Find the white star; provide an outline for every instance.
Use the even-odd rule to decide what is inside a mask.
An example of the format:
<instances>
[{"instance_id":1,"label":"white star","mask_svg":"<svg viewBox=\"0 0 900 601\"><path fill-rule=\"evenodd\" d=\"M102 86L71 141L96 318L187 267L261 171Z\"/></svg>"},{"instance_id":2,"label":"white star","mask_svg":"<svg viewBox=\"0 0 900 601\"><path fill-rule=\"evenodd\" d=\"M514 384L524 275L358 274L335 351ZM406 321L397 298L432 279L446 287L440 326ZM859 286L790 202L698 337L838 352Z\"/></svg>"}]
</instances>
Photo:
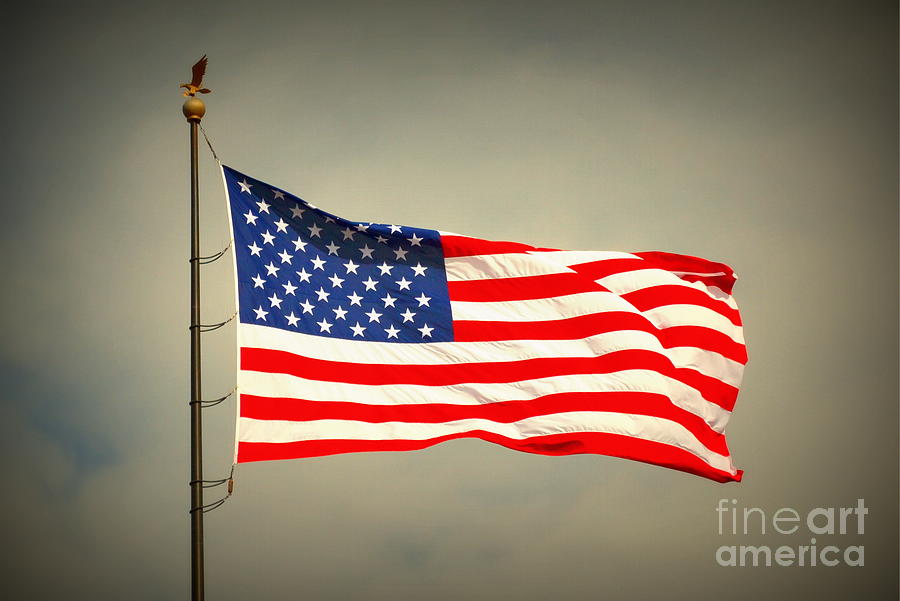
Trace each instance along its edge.
<instances>
[{"instance_id":1,"label":"white star","mask_svg":"<svg viewBox=\"0 0 900 601\"><path fill-rule=\"evenodd\" d=\"M250 249L252 257L253 256L260 256L259 252L263 249L259 247L254 242L250 245L248 245L249 250Z\"/></svg>"},{"instance_id":2,"label":"white star","mask_svg":"<svg viewBox=\"0 0 900 601\"><path fill-rule=\"evenodd\" d=\"M421 297L415 297L415 298L419 303L419 307L426 306L430 306L428 302L432 299L429 297L425 296L424 292L419 296Z\"/></svg>"},{"instance_id":3,"label":"white star","mask_svg":"<svg viewBox=\"0 0 900 601\"><path fill-rule=\"evenodd\" d=\"M267 265L265 267L269 275L277 277L277 272L278 272L280 268L275 266L270 260L270 263Z\"/></svg>"},{"instance_id":4,"label":"white star","mask_svg":"<svg viewBox=\"0 0 900 601\"><path fill-rule=\"evenodd\" d=\"M257 216L256 216L252 213L253 212L248 210L248 211L244 216L246 219L246 223L256 225Z\"/></svg>"},{"instance_id":5,"label":"white star","mask_svg":"<svg viewBox=\"0 0 900 601\"><path fill-rule=\"evenodd\" d=\"M401 249L403 248L399 248L393 251L397 260L405 260L406 258L406 254L409 252L406 250Z\"/></svg>"},{"instance_id":6,"label":"white star","mask_svg":"<svg viewBox=\"0 0 900 601\"><path fill-rule=\"evenodd\" d=\"M328 250L328 254L331 255L339 256L337 251L339 250L339 246L332 242L325 246Z\"/></svg>"},{"instance_id":7,"label":"white star","mask_svg":"<svg viewBox=\"0 0 900 601\"><path fill-rule=\"evenodd\" d=\"M323 230L316 225L314 224L312 225L307 228L310 232L311 237L316 237L321 238L320 233Z\"/></svg>"},{"instance_id":8,"label":"white star","mask_svg":"<svg viewBox=\"0 0 900 601\"><path fill-rule=\"evenodd\" d=\"M409 322L413 322L413 318L416 314L415 312L411 312L409 308L407 308L404 313L400 313L403 318L403 323Z\"/></svg>"},{"instance_id":9,"label":"white star","mask_svg":"<svg viewBox=\"0 0 900 601\"><path fill-rule=\"evenodd\" d=\"M367 280L362 282L366 288L366 291L373 290L375 290L377 285L377 281L373 280L370 276Z\"/></svg>"},{"instance_id":10,"label":"white star","mask_svg":"<svg viewBox=\"0 0 900 601\"><path fill-rule=\"evenodd\" d=\"M256 203L258 205L260 212L264 212L268 214L269 212L268 210L270 206L263 200L261 200Z\"/></svg>"},{"instance_id":11,"label":"white star","mask_svg":"<svg viewBox=\"0 0 900 601\"><path fill-rule=\"evenodd\" d=\"M416 266L411 268L414 272L414 276L424 276L426 268L419 263L418 264L418 261Z\"/></svg>"},{"instance_id":12,"label":"white star","mask_svg":"<svg viewBox=\"0 0 900 601\"><path fill-rule=\"evenodd\" d=\"M329 215L326 215L325 218L325 222L328 223L333 223L335 222L334 218Z\"/></svg>"},{"instance_id":13,"label":"white star","mask_svg":"<svg viewBox=\"0 0 900 601\"><path fill-rule=\"evenodd\" d=\"M283 192L279 190L271 189L272 194L273 194L275 199L284 199L284 194Z\"/></svg>"},{"instance_id":14,"label":"white star","mask_svg":"<svg viewBox=\"0 0 900 601\"><path fill-rule=\"evenodd\" d=\"M295 295L295 290L298 288L289 281L286 282L288 283L282 285L285 290L285 294L288 295Z\"/></svg>"},{"instance_id":15,"label":"white star","mask_svg":"<svg viewBox=\"0 0 900 601\"><path fill-rule=\"evenodd\" d=\"M290 264L291 263L292 255L290 255L286 250L279 253L278 252L278 256L281 258L281 262Z\"/></svg>"},{"instance_id":16,"label":"white star","mask_svg":"<svg viewBox=\"0 0 900 601\"><path fill-rule=\"evenodd\" d=\"M310 282L310 276L312 275L305 271L305 268L300 269L302 270L296 272L300 279L300 282Z\"/></svg>"},{"instance_id":17,"label":"white star","mask_svg":"<svg viewBox=\"0 0 900 601\"><path fill-rule=\"evenodd\" d=\"M342 287L342 283L344 279L338 277L337 274L335 274L327 279L331 281L333 288L340 288Z\"/></svg>"},{"instance_id":18,"label":"white star","mask_svg":"<svg viewBox=\"0 0 900 601\"><path fill-rule=\"evenodd\" d=\"M291 206L290 210L292 214L292 218L294 218L301 219L303 214L306 211L298 205L296 205L292 207Z\"/></svg>"},{"instance_id":19,"label":"white star","mask_svg":"<svg viewBox=\"0 0 900 601\"><path fill-rule=\"evenodd\" d=\"M413 246L421 246L421 241L425 238L422 238L418 237L414 232L409 241L412 247Z\"/></svg>"},{"instance_id":20,"label":"white star","mask_svg":"<svg viewBox=\"0 0 900 601\"><path fill-rule=\"evenodd\" d=\"M368 316L370 324L372 322L380 322L380 317L384 314L376 312L374 308L369 312L364 314Z\"/></svg>"},{"instance_id":21,"label":"white star","mask_svg":"<svg viewBox=\"0 0 900 601\"><path fill-rule=\"evenodd\" d=\"M409 290L411 282L405 279L405 277L402 277L401 280L397 281L396 282L401 290Z\"/></svg>"},{"instance_id":22,"label":"white star","mask_svg":"<svg viewBox=\"0 0 900 601\"><path fill-rule=\"evenodd\" d=\"M402 330L394 328L392 324L389 328L386 328L385 331L387 334L388 339L393 338L398 338L397 334Z\"/></svg>"},{"instance_id":23,"label":"white star","mask_svg":"<svg viewBox=\"0 0 900 601\"><path fill-rule=\"evenodd\" d=\"M238 186L239 185L241 189L241 193L245 192L249 194L250 192L251 185L246 181L246 177L242 182L238 182Z\"/></svg>"},{"instance_id":24,"label":"white star","mask_svg":"<svg viewBox=\"0 0 900 601\"><path fill-rule=\"evenodd\" d=\"M361 306L361 301L364 297L357 295L354 291L352 294L347 297L350 301L350 306L357 305L357 306Z\"/></svg>"},{"instance_id":25,"label":"white star","mask_svg":"<svg viewBox=\"0 0 900 601\"><path fill-rule=\"evenodd\" d=\"M382 264L382 265L376 267L381 271L380 275L390 275L390 273L394 266L388 265L385 260Z\"/></svg>"},{"instance_id":26,"label":"white star","mask_svg":"<svg viewBox=\"0 0 900 601\"><path fill-rule=\"evenodd\" d=\"M354 337L355 336L363 336L363 333L366 328L360 325L358 321L357 321L355 326L350 326L350 328L353 332Z\"/></svg>"},{"instance_id":27,"label":"white star","mask_svg":"<svg viewBox=\"0 0 900 601\"><path fill-rule=\"evenodd\" d=\"M329 297L330 293L324 291L323 287L319 286L321 287L316 291L315 292L318 297L318 301L319 300L327 302Z\"/></svg>"},{"instance_id":28,"label":"white star","mask_svg":"<svg viewBox=\"0 0 900 601\"><path fill-rule=\"evenodd\" d=\"M376 237L376 239L379 243L386 244L388 241L388 239L380 235Z\"/></svg>"},{"instance_id":29,"label":"white star","mask_svg":"<svg viewBox=\"0 0 900 601\"><path fill-rule=\"evenodd\" d=\"M344 319L345 321L345 315L348 312L341 307L339 306L336 308L331 310L333 310L335 314L335 319Z\"/></svg>"},{"instance_id":30,"label":"white star","mask_svg":"<svg viewBox=\"0 0 900 601\"><path fill-rule=\"evenodd\" d=\"M295 251L301 251L305 252L305 248L308 243L301 240L301 239L298 235L298 237L293 243L295 246Z\"/></svg>"},{"instance_id":31,"label":"white star","mask_svg":"<svg viewBox=\"0 0 900 601\"><path fill-rule=\"evenodd\" d=\"M258 273L255 277L251 278L254 283L254 288L264 288L264 284L265 280L259 276L259 274Z\"/></svg>"},{"instance_id":32,"label":"white star","mask_svg":"<svg viewBox=\"0 0 900 601\"><path fill-rule=\"evenodd\" d=\"M421 328L417 328L417 330L421 332L423 338L426 337L431 337L431 332L432 332L434 328L430 327L426 324Z\"/></svg>"},{"instance_id":33,"label":"white star","mask_svg":"<svg viewBox=\"0 0 900 601\"><path fill-rule=\"evenodd\" d=\"M344 264L346 265L344 265L347 270L347 274L353 273L358 275L356 270L360 266L356 264L351 260L348 262Z\"/></svg>"},{"instance_id":34,"label":"white star","mask_svg":"<svg viewBox=\"0 0 900 601\"><path fill-rule=\"evenodd\" d=\"M400 233L401 231L401 227L396 225L388 225L389 229L390 227L391 233Z\"/></svg>"},{"instance_id":35,"label":"white star","mask_svg":"<svg viewBox=\"0 0 900 601\"><path fill-rule=\"evenodd\" d=\"M365 246L360 249L359 249L362 254L362 258L372 258L372 254L374 251L374 249L372 249L366 244Z\"/></svg>"},{"instance_id":36,"label":"white star","mask_svg":"<svg viewBox=\"0 0 900 601\"><path fill-rule=\"evenodd\" d=\"M318 256L314 258L311 261L314 267L314 270L319 269L324 271L324 267L325 261L320 258Z\"/></svg>"},{"instance_id":37,"label":"white star","mask_svg":"<svg viewBox=\"0 0 900 601\"><path fill-rule=\"evenodd\" d=\"M360 223L355 226L358 231L361 232L368 230L369 225L367 224Z\"/></svg>"},{"instance_id":38,"label":"white star","mask_svg":"<svg viewBox=\"0 0 900 601\"><path fill-rule=\"evenodd\" d=\"M261 306L257 309L252 310L256 313L256 316L257 319L265 321L268 311L263 310Z\"/></svg>"},{"instance_id":39,"label":"white star","mask_svg":"<svg viewBox=\"0 0 900 601\"><path fill-rule=\"evenodd\" d=\"M288 225L288 223L284 221L281 217L278 218L280 219L273 224L276 226L278 232L286 232Z\"/></svg>"},{"instance_id":40,"label":"white star","mask_svg":"<svg viewBox=\"0 0 900 601\"><path fill-rule=\"evenodd\" d=\"M345 227L342 231L343 239L344 241L348 240L352 240L355 233L351 228L347 227Z\"/></svg>"},{"instance_id":41,"label":"white star","mask_svg":"<svg viewBox=\"0 0 900 601\"><path fill-rule=\"evenodd\" d=\"M326 332L330 333L330 329L333 325L323 318L321 322L316 322L318 326L319 324L320 330L320 332Z\"/></svg>"},{"instance_id":42,"label":"white star","mask_svg":"<svg viewBox=\"0 0 900 601\"><path fill-rule=\"evenodd\" d=\"M266 232L262 234L263 240L264 240L264 244L269 244L274 246L274 236L272 235L267 231Z\"/></svg>"},{"instance_id":43,"label":"white star","mask_svg":"<svg viewBox=\"0 0 900 601\"><path fill-rule=\"evenodd\" d=\"M395 303L397 299L393 297L388 293L386 296L381 299L384 303L386 309L388 306L396 308L394 304Z\"/></svg>"},{"instance_id":44,"label":"white star","mask_svg":"<svg viewBox=\"0 0 900 601\"><path fill-rule=\"evenodd\" d=\"M278 298L276 294L275 293L270 297L268 297L268 300L270 300L271 306L274 307L280 308L280 305L282 301L282 299Z\"/></svg>"},{"instance_id":45,"label":"white star","mask_svg":"<svg viewBox=\"0 0 900 601\"><path fill-rule=\"evenodd\" d=\"M299 304L303 309L303 313L307 313L311 314L313 313L314 305L310 304L308 300L304 300L304 302Z\"/></svg>"},{"instance_id":46,"label":"white star","mask_svg":"<svg viewBox=\"0 0 900 601\"><path fill-rule=\"evenodd\" d=\"M297 323L300 318L299 316L295 316L292 311L289 315L285 316L287 320L289 325L293 326L297 326Z\"/></svg>"}]
</instances>

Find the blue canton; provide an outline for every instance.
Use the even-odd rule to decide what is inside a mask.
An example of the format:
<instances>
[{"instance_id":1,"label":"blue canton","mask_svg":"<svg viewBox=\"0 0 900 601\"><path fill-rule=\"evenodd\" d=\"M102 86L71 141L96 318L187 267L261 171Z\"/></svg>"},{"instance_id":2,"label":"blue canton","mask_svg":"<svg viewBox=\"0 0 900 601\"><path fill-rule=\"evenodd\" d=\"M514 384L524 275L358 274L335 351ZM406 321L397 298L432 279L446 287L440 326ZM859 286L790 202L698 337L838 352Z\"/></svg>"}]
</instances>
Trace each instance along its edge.
<instances>
[{"instance_id":1,"label":"blue canton","mask_svg":"<svg viewBox=\"0 0 900 601\"><path fill-rule=\"evenodd\" d=\"M223 166L230 204L237 272L237 284L240 322L329 337L397 343L452 341L452 320L440 234L434 230L392 225L348 221L328 213L291 194Z\"/></svg>"}]
</instances>

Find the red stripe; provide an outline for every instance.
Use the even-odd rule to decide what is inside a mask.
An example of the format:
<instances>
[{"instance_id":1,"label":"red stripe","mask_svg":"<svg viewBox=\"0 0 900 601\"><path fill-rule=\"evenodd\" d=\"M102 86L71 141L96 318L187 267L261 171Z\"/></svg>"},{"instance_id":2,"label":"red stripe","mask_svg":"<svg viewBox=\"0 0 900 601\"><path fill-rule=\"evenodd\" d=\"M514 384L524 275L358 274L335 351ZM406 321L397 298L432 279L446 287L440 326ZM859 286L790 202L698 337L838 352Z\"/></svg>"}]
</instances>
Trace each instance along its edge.
<instances>
[{"instance_id":1,"label":"red stripe","mask_svg":"<svg viewBox=\"0 0 900 601\"><path fill-rule=\"evenodd\" d=\"M606 291L604 287L575 273L560 273L521 277L458 281L448 281L448 292L451 301L479 301L486 302L523 300L556 297L585 292Z\"/></svg>"},{"instance_id":2,"label":"red stripe","mask_svg":"<svg viewBox=\"0 0 900 601\"><path fill-rule=\"evenodd\" d=\"M525 359L520 361L432 364L364 364L309 358L283 351L245 347L241 349L241 369L266 373L282 373L313 380L368 385L406 384L428 386L445 386L463 383L499 383L566 375L611 373L624 370L643 369L674 375L674 368L668 358L656 352L634 349L618 351L595 357L560 357Z\"/></svg>"},{"instance_id":3,"label":"red stripe","mask_svg":"<svg viewBox=\"0 0 900 601\"><path fill-rule=\"evenodd\" d=\"M674 326L661 330L658 335L665 348L686 347L693 347L713 351L741 364L747 364L748 357L745 345L735 341L725 334L715 330L699 326Z\"/></svg>"},{"instance_id":4,"label":"red stripe","mask_svg":"<svg viewBox=\"0 0 900 601\"><path fill-rule=\"evenodd\" d=\"M515 242L497 241L492 241L455 235L441 235L441 242L445 258L480 255L515 253L521 253L538 250L540 251L557 250L553 249L538 248L530 245Z\"/></svg>"},{"instance_id":5,"label":"red stripe","mask_svg":"<svg viewBox=\"0 0 900 601\"><path fill-rule=\"evenodd\" d=\"M728 411L732 411L738 395L739 389L713 377L708 376L690 368L676 368L673 377L683 383L700 392L701 396L707 400L718 405Z\"/></svg>"},{"instance_id":6,"label":"red stripe","mask_svg":"<svg viewBox=\"0 0 900 601\"><path fill-rule=\"evenodd\" d=\"M500 423L510 423L531 417L575 411L610 412L652 416L678 423L686 428L705 446L716 453L727 455L728 451L723 435L711 429L703 419L674 405L665 395L632 391L610 392L557 393L526 401L510 401L471 405L431 404L372 405L354 402L312 401L292 398L273 398L241 394L240 417L265 420L306 421L328 419L359 421L372 423L395 422L420 423L442 423L466 419L485 419Z\"/></svg>"},{"instance_id":7,"label":"red stripe","mask_svg":"<svg viewBox=\"0 0 900 601\"><path fill-rule=\"evenodd\" d=\"M679 274L678 277L687 282L700 282L707 286L713 286L718 288L731 295L732 288L734 283L734 279L727 276L706 276L687 274Z\"/></svg>"},{"instance_id":8,"label":"red stripe","mask_svg":"<svg viewBox=\"0 0 900 601\"><path fill-rule=\"evenodd\" d=\"M255 461L325 456L340 453L380 451L403 451L423 449L448 440L464 438L478 438L515 450L545 455L564 455L590 453L630 459L670 468L705 477L720 482L741 481L743 472L739 471L734 475L711 467L702 460L689 452L674 446L617 434L581 432L534 437L524 440L516 440L483 431L474 431L425 440L335 440L305 441L286 443L261 443L239 442L238 447L238 462L243 463Z\"/></svg>"},{"instance_id":9,"label":"red stripe","mask_svg":"<svg viewBox=\"0 0 900 601\"><path fill-rule=\"evenodd\" d=\"M590 280L597 280L612 275L620 273L644 269L653 269L654 266L639 258L621 258L617 259L609 259L589 262L580 264L570 265L570 268Z\"/></svg>"},{"instance_id":10,"label":"red stripe","mask_svg":"<svg viewBox=\"0 0 900 601\"><path fill-rule=\"evenodd\" d=\"M723 301L712 298L706 293L700 290L682 285L659 285L637 290L621 295L627 301L641 312L664 306L676 304L688 304L706 307L722 315L738 326L742 325L741 317L737 309L733 308Z\"/></svg>"},{"instance_id":11,"label":"red stripe","mask_svg":"<svg viewBox=\"0 0 900 601\"><path fill-rule=\"evenodd\" d=\"M713 276L702 276L684 275L678 276L687 281L701 281L709 285L714 285L730 295L736 279L734 271L726 264L688 255L660 252L642 252L634 254L646 260L656 267L672 272L685 272L710 273L723 272L725 275Z\"/></svg>"}]
</instances>

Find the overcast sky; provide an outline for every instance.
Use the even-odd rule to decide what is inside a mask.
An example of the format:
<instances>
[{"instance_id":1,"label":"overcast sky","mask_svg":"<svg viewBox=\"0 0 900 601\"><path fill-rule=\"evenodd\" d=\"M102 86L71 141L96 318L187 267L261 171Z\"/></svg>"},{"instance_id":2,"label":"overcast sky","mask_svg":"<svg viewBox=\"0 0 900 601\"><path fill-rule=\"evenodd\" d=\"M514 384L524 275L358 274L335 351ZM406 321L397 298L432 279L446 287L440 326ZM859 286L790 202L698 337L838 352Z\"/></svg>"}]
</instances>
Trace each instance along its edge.
<instances>
[{"instance_id":1,"label":"overcast sky","mask_svg":"<svg viewBox=\"0 0 900 601\"><path fill-rule=\"evenodd\" d=\"M186 599L189 590L188 447L188 135L179 88L200 54L209 54L205 126L223 162L350 219L406 224L557 248L632 251L661 250L702 256L734 266L751 361L727 435L735 463L746 471L743 483L723 485L664 468L599 456L546 457L519 453L476 440L449 442L419 452L359 454L238 466L235 496L207 517L207 599L575 600L596 599L897 599L898 549L898 389L897 6L886 2L479 2L221 3L22 5L7 15L2 60L6 77L0 251L3 257L2 420L4 554L0 596L11 599ZM864 535L820 536L818 544L865 545L865 567L727 568L715 564L721 544L809 545L810 535L719 536L715 508L721 497L764 509L854 506L861 497L869 509ZM224 196L213 159L202 149L203 252L214 253L228 242ZM204 336L205 396L225 394L234 383L234 330L231 326ZM206 475L227 476L232 450L235 405L230 401L205 413ZM234 311L230 260L204 270L204 322L220 321Z\"/></svg>"}]
</instances>

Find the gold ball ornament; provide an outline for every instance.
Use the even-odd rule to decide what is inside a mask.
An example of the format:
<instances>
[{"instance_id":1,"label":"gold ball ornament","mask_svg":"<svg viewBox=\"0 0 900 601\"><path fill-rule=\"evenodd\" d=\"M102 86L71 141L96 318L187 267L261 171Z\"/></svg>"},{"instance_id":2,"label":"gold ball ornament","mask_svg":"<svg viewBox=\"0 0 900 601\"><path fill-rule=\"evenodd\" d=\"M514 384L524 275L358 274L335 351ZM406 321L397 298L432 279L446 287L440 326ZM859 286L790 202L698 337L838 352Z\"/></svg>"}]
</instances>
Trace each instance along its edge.
<instances>
[{"instance_id":1,"label":"gold ball ornament","mask_svg":"<svg viewBox=\"0 0 900 601\"><path fill-rule=\"evenodd\" d=\"M189 123L193 121L199 122L205 114L205 105L203 101L197 97L191 96L184 103L182 109L184 115Z\"/></svg>"}]
</instances>

